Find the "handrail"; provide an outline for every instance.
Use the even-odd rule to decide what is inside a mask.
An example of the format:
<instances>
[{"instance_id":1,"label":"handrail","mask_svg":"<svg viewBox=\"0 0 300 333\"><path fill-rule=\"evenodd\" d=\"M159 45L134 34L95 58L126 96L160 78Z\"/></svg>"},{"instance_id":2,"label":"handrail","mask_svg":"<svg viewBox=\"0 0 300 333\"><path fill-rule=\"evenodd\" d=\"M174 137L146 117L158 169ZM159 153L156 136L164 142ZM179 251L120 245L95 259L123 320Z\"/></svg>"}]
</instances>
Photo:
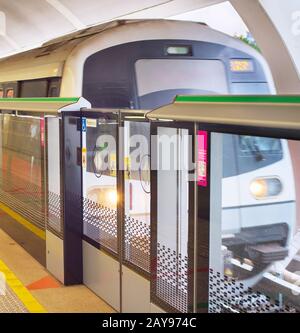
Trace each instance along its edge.
<instances>
[{"instance_id":1,"label":"handrail","mask_svg":"<svg viewBox=\"0 0 300 333\"><path fill-rule=\"evenodd\" d=\"M151 120L168 120L188 122L194 122L207 124L242 126L261 127L288 129L300 129L300 96L270 96L270 99L266 96L239 96L178 96L173 104L168 105L147 113L146 117Z\"/></svg>"},{"instance_id":2,"label":"handrail","mask_svg":"<svg viewBox=\"0 0 300 333\"><path fill-rule=\"evenodd\" d=\"M38 113L57 114L63 111L67 111L71 110L73 111L77 111L84 107L91 107L90 103L82 97L58 98L48 98L0 98L0 111L18 111Z\"/></svg>"}]
</instances>

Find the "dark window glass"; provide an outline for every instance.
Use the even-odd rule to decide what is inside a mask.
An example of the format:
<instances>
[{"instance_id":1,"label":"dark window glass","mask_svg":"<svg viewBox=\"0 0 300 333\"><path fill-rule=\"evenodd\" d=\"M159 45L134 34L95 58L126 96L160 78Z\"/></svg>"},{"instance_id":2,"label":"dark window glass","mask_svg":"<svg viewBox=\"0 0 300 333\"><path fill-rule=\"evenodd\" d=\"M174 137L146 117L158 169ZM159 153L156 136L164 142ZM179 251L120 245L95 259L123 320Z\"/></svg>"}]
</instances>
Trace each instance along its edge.
<instances>
[{"instance_id":1,"label":"dark window glass","mask_svg":"<svg viewBox=\"0 0 300 333\"><path fill-rule=\"evenodd\" d=\"M224 164L223 173L223 178L231 177L253 171L259 168L266 167L283 159L283 153L282 144L280 139L248 136L240 136L224 135L223 140L223 166Z\"/></svg>"},{"instance_id":2,"label":"dark window glass","mask_svg":"<svg viewBox=\"0 0 300 333\"><path fill-rule=\"evenodd\" d=\"M49 97L58 97L58 88L56 87L51 87L49 91Z\"/></svg>"},{"instance_id":3,"label":"dark window glass","mask_svg":"<svg viewBox=\"0 0 300 333\"><path fill-rule=\"evenodd\" d=\"M240 155L241 157L246 156L252 156L257 157L257 154L265 154L269 156L272 155L282 155L282 148L280 140L278 139L260 137L246 136L240 136L239 139L239 145Z\"/></svg>"},{"instance_id":4,"label":"dark window glass","mask_svg":"<svg viewBox=\"0 0 300 333\"><path fill-rule=\"evenodd\" d=\"M21 97L47 97L48 95L48 82L45 78L44 80L31 80L22 82L21 87Z\"/></svg>"}]
</instances>

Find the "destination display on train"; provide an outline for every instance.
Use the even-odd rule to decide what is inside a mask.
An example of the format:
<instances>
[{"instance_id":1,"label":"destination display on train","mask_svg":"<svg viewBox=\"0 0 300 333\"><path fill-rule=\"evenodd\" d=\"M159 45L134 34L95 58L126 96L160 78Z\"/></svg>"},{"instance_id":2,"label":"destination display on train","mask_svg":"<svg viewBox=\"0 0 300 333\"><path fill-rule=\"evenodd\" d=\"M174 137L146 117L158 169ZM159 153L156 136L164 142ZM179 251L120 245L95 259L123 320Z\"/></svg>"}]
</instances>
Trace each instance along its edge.
<instances>
[{"instance_id":1,"label":"destination display on train","mask_svg":"<svg viewBox=\"0 0 300 333\"><path fill-rule=\"evenodd\" d=\"M246 59L233 59L231 60L230 61L230 67L232 72L253 72L254 70L254 66L253 61Z\"/></svg>"}]
</instances>

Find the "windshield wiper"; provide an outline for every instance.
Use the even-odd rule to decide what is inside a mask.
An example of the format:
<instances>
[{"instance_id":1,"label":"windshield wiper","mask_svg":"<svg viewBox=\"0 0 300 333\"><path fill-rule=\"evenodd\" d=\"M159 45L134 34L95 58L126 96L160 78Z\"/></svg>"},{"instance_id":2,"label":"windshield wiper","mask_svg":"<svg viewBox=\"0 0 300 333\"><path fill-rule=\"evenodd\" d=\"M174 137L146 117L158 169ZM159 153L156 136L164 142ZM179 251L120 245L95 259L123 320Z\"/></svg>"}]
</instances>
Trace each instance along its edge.
<instances>
[{"instance_id":1,"label":"windshield wiper","mask_svg":"<svg viewBox=\"0 0 300 333\"><path fill-rule=\"evenodd\" d=\"M255 157L257 161L261 161L264 160L265 157L264 156L262 152L257 144L254 144L255 150Z\"/></svg>"},{"instance_id":2,"label":"windshield wiper","mask_svg":"<svg viewBox=\"0 0 300 333\"><path fill-rule=\"evenodd\" d=\"M255 154L255 158L257 162L264 160L265 157L264 156L258 145L252 141L250 144L250 140L244 140L246 141L246 145L247 145L251 152Z\"/></svg>"}]
</instances>

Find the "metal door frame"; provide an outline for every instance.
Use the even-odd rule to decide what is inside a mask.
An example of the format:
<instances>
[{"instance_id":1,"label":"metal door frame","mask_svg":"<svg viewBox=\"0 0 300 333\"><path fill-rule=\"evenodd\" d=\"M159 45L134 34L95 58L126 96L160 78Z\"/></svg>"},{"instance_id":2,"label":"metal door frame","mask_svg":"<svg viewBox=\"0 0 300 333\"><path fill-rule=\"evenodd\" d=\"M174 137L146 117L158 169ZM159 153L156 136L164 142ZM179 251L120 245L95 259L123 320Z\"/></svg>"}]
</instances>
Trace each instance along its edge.
<instances>
[{"instance_id":1,"label":"metal door frame","mask_svg":"<svg viewBox=\"0 0 300 333\"><path fill-rule=\"evenodd\" d=\"M123 266L131 272L136 273L139 279L143 279L150 282L151 260L151 249L149 256L149 272L146 271L130 262L126 260L124 255L125 247L125 231L124 227L125 223L125 173L126 171L124 167L118 170L119 174L119 190L121 194L121 199L119 203L120 207L120 218L119 222L120 226L120 250L120 273L121 271L120 281L121 289L120 287L121 299L121 309L123 309L123 281L124 277L123 270ZM150 127L149 120L144 116L144 112L139 112L136 110L125 110L119 114L119 129L125 129L125 121L134 122L149 123L149 127ZM123 147L120 156L124 162L125 155L123 150L124 146L124 130L123 132L123 136L120 136L119 145ZM151 218L150 220L150 250L151 248ZM149 313L150 311L150 290L149 292ZM150 130L150 144L151 142L151 128L148 129ZM151 143L149 152L151 157ZM152 214L150 211L150 218ZM120 152L120 146L118 151Z\"/></svg>"},{"instance_id":2,"label":"metal door frame","mask_svg":"<svg viewBox=\"0 0 300 333\"><path fill-rule=\"evenodd\" d=\"M81 133L83 133L82 124L84 119L98 119L102 116L108 119L115 121L117 129L116 132L116 166L117 170L116 177L117 187L118 194L120 185L119 176L119 129L119 121L118 110L91 109L83 109L81 113L80 118ZM119 260L120 262L120 225L119 221L120 215L120 208L118 203L117 208L117 253L115 253L111 250L100 244L87 236L83 232L83 224L84 206L82 209L82 237L83 255L85 252L84 248L87 248L84 243L85 242L90 246L98 251L104 255L102 259L105 257L105 260L114 260L118 266L118 272L120 276L115 278L120 280L121 274ZM118 311L121 311L121 297L120 292L118 296L115 295L118 299L115 304L110 304L113 307ZM83 190L84 177L83 173L86 172L82 167L82 188L81 190L82 200L84 199L84 195ZM109 304L110 301L103 296L99 294L95 289L94 291L98 296L102 298ZM81 153L83 148L83 136L81 139ZM87 286L92 289L96 286ZM85 271L83 268L83 276L85 276ZM120 288L121 288L120 282L119 284ZM83 264L84 266L84 259Z\"/></svg>"}]
</instances>

